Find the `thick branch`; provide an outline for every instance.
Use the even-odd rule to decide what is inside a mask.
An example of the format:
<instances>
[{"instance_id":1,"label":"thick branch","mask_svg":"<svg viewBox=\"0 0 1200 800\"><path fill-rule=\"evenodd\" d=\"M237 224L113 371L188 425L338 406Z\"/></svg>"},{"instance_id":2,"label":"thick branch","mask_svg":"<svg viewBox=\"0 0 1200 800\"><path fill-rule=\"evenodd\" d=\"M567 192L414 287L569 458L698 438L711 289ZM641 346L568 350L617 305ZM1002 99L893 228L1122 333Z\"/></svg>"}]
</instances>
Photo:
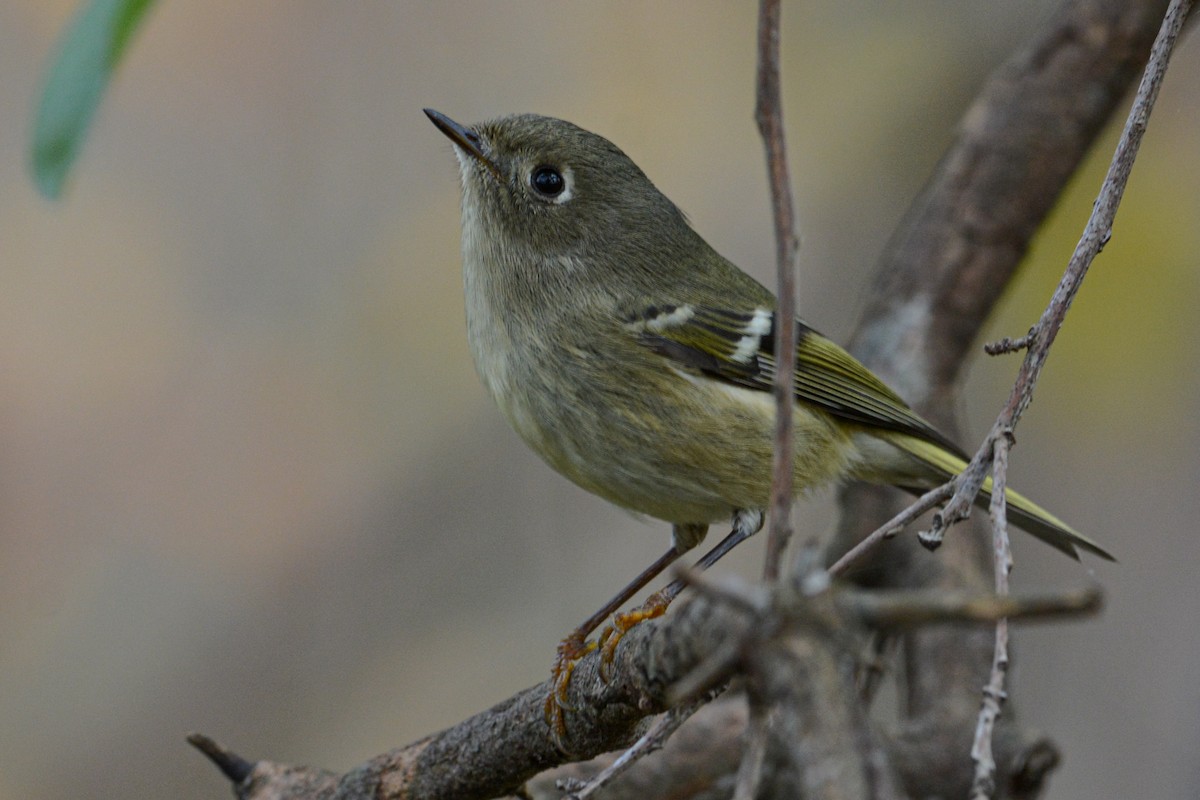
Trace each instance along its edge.
<instances>
[{"instance_id":1,"label":"thick branch","mask_svg":"<svg viewBox=\"0 0 1200 800\"><path fill-rule=\"evenodd\" d=\"M702 593L665 619L634 627L617 650L613 681L605 685L599 676L599 654L594 652L580 662L570 688L570 742L582 758L627 745L640 731L640 720L665 708L668 688L716 661L712 679L721 683L740 672L761 676L765 698L785 691L780 662L792 670L804 663L805 686L782 718L813 736L810 742L844 740L853 720L853 703L838 702L844 713L835 714L828 705L847 691L843 642L853 641L868 619L961 621L994 620L997 614L1020 614L1020 610L986 597L936 598L839 589L821 598L806 598L787 585L770 592L754 587L736 590L758 598L752 603L729 603L721 591ZM512 792L527 779L561 760L543 719L543 700L551 688L548 682L529 689L445 731L384 754L340 776L318 769L244 760L200 735L189 739L220 765L242 800L399 800L403 798L490 798ZM1055 610L1066 615L1089 613L1093 609L1066 597ZM798 767L790 772L804 776L810 764L794 752ZM825 750L822 759L847 757L843 747ZM1040 599L1029 606L1043 614L1046 604ZM811 655L797 661L798 651Z\"/></svg>"},{"instance_id":2,"label":"thick branch","mask_svg":"<svg viewBox=\"0 0 1200 800\"><path fill-rule=\"evenodd\" d=\"M958 137L887 246L854 343L854 352L920 407L947 408L938 398L954 391L958 375L982 325L1027 250L1031 240L1118 103L1145 64L1155 34L1167 8L1167 0L1069 0L1028 45L998 68L962 118Z\"/></svg>"}]
</instances>

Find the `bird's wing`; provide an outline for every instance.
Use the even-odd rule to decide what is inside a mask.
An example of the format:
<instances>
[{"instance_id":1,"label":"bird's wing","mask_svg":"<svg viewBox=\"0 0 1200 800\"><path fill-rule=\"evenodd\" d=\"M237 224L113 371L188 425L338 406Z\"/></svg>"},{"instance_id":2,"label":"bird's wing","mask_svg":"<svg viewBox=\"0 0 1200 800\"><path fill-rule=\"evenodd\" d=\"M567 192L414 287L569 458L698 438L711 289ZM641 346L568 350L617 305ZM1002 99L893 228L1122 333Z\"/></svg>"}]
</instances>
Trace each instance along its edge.
<instances>
[{"instance_id":1,"label":"bird's wing","mask_svg":"<svg viewBox=\"0 0 1200 800\"><path fill-rule=\"evenodd\" d=\"M672 362L676 367L750 389L771 392L777 365L774 349L776 314L767 307L739 310L694 304L651 306L629 316L627 326L638 342ZM965 457L965 453L909 408L907 403L849 353L797 320L797 344L794 365L794 388L796 399L816 406L837 417L869 426L907 433L939 445L954 454Z\"/></svg>"}]
</instances>

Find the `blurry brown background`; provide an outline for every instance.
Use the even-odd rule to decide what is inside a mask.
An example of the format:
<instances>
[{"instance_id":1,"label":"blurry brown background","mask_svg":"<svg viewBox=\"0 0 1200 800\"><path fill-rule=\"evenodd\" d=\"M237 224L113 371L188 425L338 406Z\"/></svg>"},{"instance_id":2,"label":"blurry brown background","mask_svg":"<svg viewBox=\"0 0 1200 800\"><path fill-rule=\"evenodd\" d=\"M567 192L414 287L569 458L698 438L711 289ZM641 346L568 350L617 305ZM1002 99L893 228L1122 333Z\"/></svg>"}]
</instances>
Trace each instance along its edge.
<instances>
[{"instance_id":1,"label":"blurry brown background","mask_svg":"<svg viewBox=\"0 0 1200 800\"><path fill-rule=\"evenodd\" d=\"M52 47L76 2L20 0L0 9L0 798L228 797L229 787L182 739L190 729L208 732L245 755L342 768L459 719L545 677L558 639L668 542L666 525L635 519L572 487L527 453L483 395L466 351L459 270L457 173L449 146L419 111L427 104L465 122L520 110L560 115L615 139L679 205L717 248L767 281L773 261L761 149L752 121L753 4L164 2L149 15L100 113L63 203L37 197L25 166L32 109ZM1094 566L1109 606L1097 621L1020 630L1013 693L1019 714L1055 735L1067 754L1053 796L1179 798L1200 794L1199 373L1195 310L1200 300L1200 48L1193 34L1172 66L1114 233L1070 315L1013 452L1013 481L1119 554L1122 563L1076 565L1022 536L1015 543L1020 587L1078 587ZM803 233L800 309L811 324L843 341L853 327L875 259L986 74L1045 19L1054 2L788 3L783 41L787 122ZM1083 223L1116 134L1110 131L989 328L989 338L1023 333L1045 302ZM974 443L1003 401L1018 361L979 357L971 371L963 411ZM801 532L822 535L832 522L828 492L800 508ZM763 544L754 541L725 570L756 574Z\"/></svg>"}]
</instances>

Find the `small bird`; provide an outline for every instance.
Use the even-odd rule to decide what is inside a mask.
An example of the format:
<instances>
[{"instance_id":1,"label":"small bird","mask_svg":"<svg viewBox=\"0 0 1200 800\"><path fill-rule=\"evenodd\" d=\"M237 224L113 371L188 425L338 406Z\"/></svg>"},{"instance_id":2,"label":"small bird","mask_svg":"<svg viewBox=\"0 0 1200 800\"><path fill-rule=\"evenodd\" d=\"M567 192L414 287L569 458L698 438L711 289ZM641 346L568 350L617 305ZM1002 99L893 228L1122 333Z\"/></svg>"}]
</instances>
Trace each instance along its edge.
<instances>
[{"instance_id":1,"label":"small bird","mask_svg":"<svg viewBox=\"0 0 1200 800\"><path fill-rule=\"evenodd\" d=\"M780 360L774 350L776 300L770 291L715 251L629 157L608 140L564 120L529 114L509 116L468 127L426 108L428 118L454 145L462 178L462 246L468 338L484 386L522 439L552 467L580 486L624 508L672 523L672 544L665 554L562 642L555 665L556 693L548 702L548 715L562 732L561 708L572 664L590 648L585 638L672 561L701 542L711 522L733 519L732 534L700 564L705 567L761 527L770 489L775 407L772 385ZM920 491L943 483L966 466L966 455L850 354L799 320L785 321L797 325L797 352L781 361L794 375L795 492L850 478ZM1013 523L1074 558L1079 547L1111 561L1109 552L1011 489L1005 494Z\"/></svg>"}]
</instances>

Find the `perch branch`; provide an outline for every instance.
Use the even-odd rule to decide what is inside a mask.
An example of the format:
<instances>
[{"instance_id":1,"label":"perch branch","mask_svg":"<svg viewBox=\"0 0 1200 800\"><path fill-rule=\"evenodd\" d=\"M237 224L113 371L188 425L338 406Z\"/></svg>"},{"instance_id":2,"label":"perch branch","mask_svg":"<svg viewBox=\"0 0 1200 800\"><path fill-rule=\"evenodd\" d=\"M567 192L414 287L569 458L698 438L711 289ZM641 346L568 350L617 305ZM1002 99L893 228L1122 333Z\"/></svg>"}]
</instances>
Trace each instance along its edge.
<instances>
[{"instance_id":1,"label":"perch branch","mask_svg":"<svg viewBox=\"0 0 1200 800\"><path fill-rule=\"evenodd\" d=\"M578 663L568 699L575 711L570 720L573 749L587 757L628 745L641 731L641 720L666 708L666 690L723 649L728 641L747 642L744 660L725 660L724 681L744 668L745 661L767 657L770 690L791 692L777 667L782 662L798 666L797 640L803 653L813 653L816 661L805 667L814 682L831 684L843 679L828 671L849 632L870 624L902 621L911 625L972 621L993 621L999 616L1074 616L1092 612L1096 606L1073 597L1004 600L989 596L951 598L902 592L874 592L836 587L818 598L806 597L788 585L777 585L768 594L769 601L754 614L700 593L670 616L630 629L617 651L613 680L606 685L599 677L599 653L593 652ZM399 800L403 798L488 798L508 793L562 757L545 731L542 708L548 682L531 688L449 729L377 757L342 775L306 767L294 767L265 761L249 762L196 733L188 739L211 758L233 783L240 800ZM837 700L818 688L803 690L803 706L836 704ZM807 720L805 728L826 723Z\"/></svg>"}]
</instances>

